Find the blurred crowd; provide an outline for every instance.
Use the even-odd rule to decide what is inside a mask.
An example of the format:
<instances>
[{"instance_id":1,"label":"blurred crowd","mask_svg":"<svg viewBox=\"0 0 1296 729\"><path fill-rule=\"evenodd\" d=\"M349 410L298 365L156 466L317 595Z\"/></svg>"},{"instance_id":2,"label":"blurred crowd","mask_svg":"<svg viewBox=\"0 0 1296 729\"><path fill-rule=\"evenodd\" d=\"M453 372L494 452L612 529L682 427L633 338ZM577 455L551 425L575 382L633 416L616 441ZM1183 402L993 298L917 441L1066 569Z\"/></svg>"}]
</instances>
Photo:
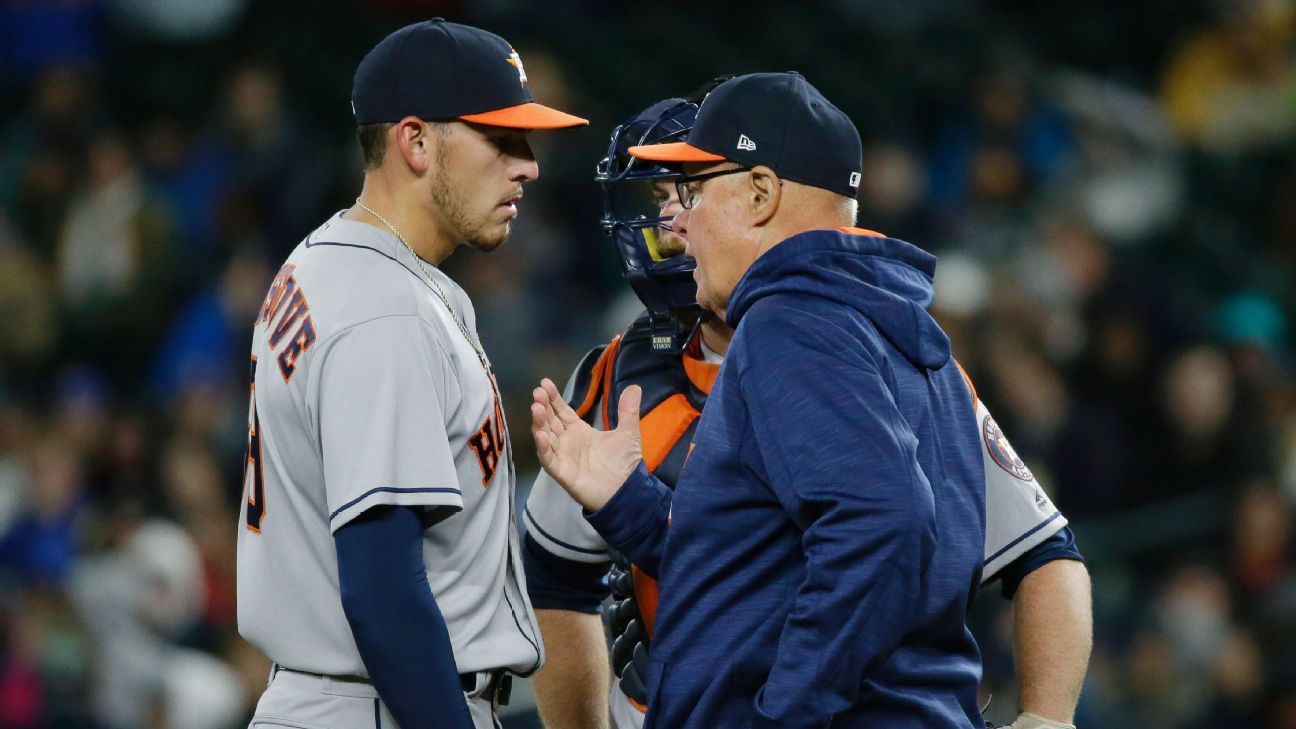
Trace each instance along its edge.
<instances>
[{"instance_id":1,"label":"blurred crowd","mask_svg":"<svg viewBox=\"0 0 1296 729\"><path fill-rule=\"evenodd\" d=\"M590 176L613 125L657 98L685 93L715 73L798 68L857 121L866 140L860 223L938 254L936 311L992 412L1074 525L1094 576L1097 645L1077 724L1088 727L1296 729L1296 570L1292 540L1296 479L1296 374L1290 323L1296 312L1296 4L1291 0L1146 1L1030 4L876 0L673 7L573 2L375 0L326 3L304 14L296 3L236 0L0 0L0 388L0 728L227 729L247 721L269 664L235 632L234 550L246 432L250 324L275 267L307 232L359 191L359 156L346 106L352 69L367 48L398 25L438 14L495 29L519 47L538 99L591 117L592 130L535 136L543 177L528 190L512 241L490 257L460 252L445 267L473 294L482 336L500 373L523 474L536 468L524 421L529 389L541 376L564 378L584 350L625 326L636 308L596 223L601 203ZM976 609L993 717L1012 716L1011 606L989 588Z\"/></svg>"}]
</instances>

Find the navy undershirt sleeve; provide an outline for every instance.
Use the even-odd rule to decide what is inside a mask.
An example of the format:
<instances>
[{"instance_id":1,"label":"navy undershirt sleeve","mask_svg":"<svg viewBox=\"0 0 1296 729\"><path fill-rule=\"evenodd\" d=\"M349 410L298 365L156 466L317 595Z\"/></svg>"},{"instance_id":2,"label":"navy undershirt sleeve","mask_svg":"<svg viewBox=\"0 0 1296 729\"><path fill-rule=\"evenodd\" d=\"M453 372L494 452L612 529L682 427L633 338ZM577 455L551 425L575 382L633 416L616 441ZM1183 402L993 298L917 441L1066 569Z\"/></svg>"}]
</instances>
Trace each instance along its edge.
<instances>
[{"instance_id":1,"label":"navy undershirt sleeve","mask_svg":"<svg viewBox=\"0 0 1296 729\"><path fill-rule=\"evenodd\" d=\"M548 551L528 534L524 536L523 561L529 597L534 608L566 610L585 613L598 613L602 602L611 593L606 578L610 565L609 561L586 563L565 559Z\"/></svg>"},{"instance_id":2,"label":"navy undershirt sleeve","mask_svg":"<svg viewBox=\"0 0 1296 729\"><path fill-rule=\"evenodd\" d=\"M1023 579L1037 569L1052 561L1063 559L1083 562L1084 560L1076 544L1074 535L1069 527L1064 527L1052 536L1004 567L999 574L1001 581L1001 593L1004 598L1012 600Z\"/></svg>"},{"instance_id":3,"label":"navy undershirt sleeve","mask_svg":"<svg viewBox=\"0 0 1296 729\"><path fill-rule=\"evenodd\" d=\"M447 628L430 588L423 559L422 544L423 525L419 513L408 507L380 507L369 510L335 532L342 604L363 661L378 692L401 729L472 729L473 725L461 687Z\"/></svg>"}]
</instances>

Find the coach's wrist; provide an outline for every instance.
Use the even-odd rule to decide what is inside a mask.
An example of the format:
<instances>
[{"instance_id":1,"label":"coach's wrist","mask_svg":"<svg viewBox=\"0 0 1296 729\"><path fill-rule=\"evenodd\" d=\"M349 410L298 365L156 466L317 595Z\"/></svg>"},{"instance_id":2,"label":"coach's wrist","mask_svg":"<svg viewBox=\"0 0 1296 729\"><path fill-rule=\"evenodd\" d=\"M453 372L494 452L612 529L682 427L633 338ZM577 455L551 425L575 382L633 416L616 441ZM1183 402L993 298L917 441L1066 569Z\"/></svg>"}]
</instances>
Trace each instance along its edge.
<instances>
[{"instance_id":1,"label":"coach's wrist","mask_svg":"<svg viewBox=\"0 0 1296 729\"><path fill-rule=\"evenodd\" d=\"M1009 729L1076 729L1075 725L1064 723L1054 721L1029 712L1022 712L1014 723L1010 725Z\"/></svg>"},{"instance_id":2,"label":"coach's wrist","mask_svg":"<svg viewBox=\"0 0 1296 729\"><path fill-rule=\"evenodd\" d=\"M654 526L655 522L669 511L670 492L651 475L641 460L636 467L601 509L585 512L585 519L613 547L624 552L627 544L633 543Z\"/></svg>"},{"instance_id":3,"label":"coach's wrist","mask_svg":"<svg viewBox=\"0 0 1296 729\"><path fill-rule=\"evenodd\" d=\"M632 462L627 458L627 465L614 468L604 469L600 475L587 478L579 490L574 489L568 490L587 513L602 511L622 492L633 486L632 482L637 480L637 470L643 462L641 458L635 458Z\"/></svg>"},{"instance_id":4,"label":"coach's wrist","mask_svg":"<svg viewBox=\"0 0 1296 729\"><path fill-rule=\"evenodd\" d=\"M586 517L611 513L634 508L633 504L636 500L636 489L642 488L642 482L651 477L650 473L640 458L614 486L608 486L602 493L602 498L592 504L582 504ZM615 483L609 479L608 484Z\"/></svg>"}]
</instances>

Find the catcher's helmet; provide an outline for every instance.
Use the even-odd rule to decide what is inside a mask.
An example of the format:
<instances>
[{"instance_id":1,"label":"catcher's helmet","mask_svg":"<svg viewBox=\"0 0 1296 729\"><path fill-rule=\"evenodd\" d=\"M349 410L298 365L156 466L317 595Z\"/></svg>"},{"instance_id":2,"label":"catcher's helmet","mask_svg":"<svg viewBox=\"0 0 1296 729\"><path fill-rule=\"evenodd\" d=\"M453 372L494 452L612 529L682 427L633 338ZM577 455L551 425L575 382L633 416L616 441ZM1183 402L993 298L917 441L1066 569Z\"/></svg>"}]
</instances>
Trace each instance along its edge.
<instances>
[{"instance_id":1,"label":"catcher's helmet","mask_svg":"<svg viewBox=\"0 0 1296 729\"><path fill-rule=\"evenodd\" d=\"M607 155L597 165L595 178L603 190L604 212L601 222L605 234L612 238L623 265L623 274L640 300L647 307L651 325L653 350L665 353L680 353L696 329L701 311L696 302L695 260L681 253L671 256L664 246L665 236L671 233L670 218L661 216L661 193L653 183L669 182L680 176L680 171L630 157L627 151L631 146L684 140L692 127L701 99L723 79L716 79L685 98L672 98L655 103L613 130Z\"/></svg>"}]
</instances>

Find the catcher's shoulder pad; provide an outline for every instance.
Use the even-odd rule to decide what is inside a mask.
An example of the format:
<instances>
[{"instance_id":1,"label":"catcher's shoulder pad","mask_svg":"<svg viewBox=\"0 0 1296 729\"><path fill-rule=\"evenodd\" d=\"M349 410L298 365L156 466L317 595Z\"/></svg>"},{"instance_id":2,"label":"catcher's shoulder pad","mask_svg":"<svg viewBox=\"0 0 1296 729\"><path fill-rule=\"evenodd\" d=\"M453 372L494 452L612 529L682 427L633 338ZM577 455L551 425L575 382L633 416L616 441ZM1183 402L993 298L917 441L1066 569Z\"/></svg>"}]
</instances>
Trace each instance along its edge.
<instances>
[{"instance_id":1,"label":"catcher's shoulder pad","mask_svg":"<svg viewBox=\"0 0 1296 729\"><path fill-rule=\"evenodd\" d=\"M579 416L588 421L592 421L598 404L608 384L611 365L621 337L617 337L607 344L596 346L586 353L576 369L570 391L572 395L571 404Z\"/></svg>"}]
</instances>

